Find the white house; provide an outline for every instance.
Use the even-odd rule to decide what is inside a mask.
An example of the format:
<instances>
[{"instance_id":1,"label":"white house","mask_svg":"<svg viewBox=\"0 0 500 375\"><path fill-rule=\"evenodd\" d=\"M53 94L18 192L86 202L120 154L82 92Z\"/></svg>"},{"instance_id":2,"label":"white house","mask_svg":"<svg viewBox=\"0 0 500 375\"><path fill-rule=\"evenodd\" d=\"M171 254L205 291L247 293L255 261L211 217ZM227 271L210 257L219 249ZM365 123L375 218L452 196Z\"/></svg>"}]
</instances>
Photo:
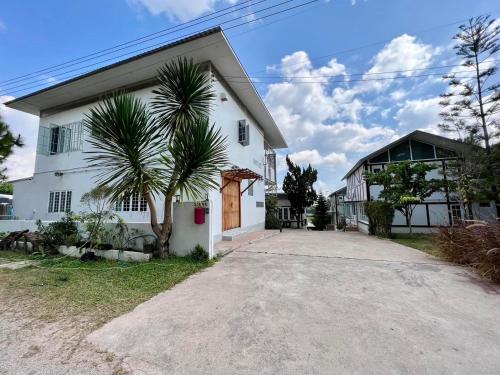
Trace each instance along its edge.
<instances>
[{"instance_id":1,"label":"white house","mask_svg":"<svg viewBox=\"0 0 500 375\"><path fill-rule=\"evenodd\" d=\"M463 143L425 132L417 130L389 144L359 160L343 178L347 183L343 209L346 214L345 218L348 223L356 225L360 231L368 233L368 218L364 211L365 201L378 199L382 186L369 186L363 178L365 172L377 172L384 169L388 163L408 160L424 162L438 166L435 170L428 173L427 178L445 178L445 170L448 164L455 161L459 157L464 157L470 149ZM472 219L491 220L496 218L496 212L494 202L477 202L472 204L472 217L465 217L465 212L457 194L452 191L435 193L417 206L412 217L412 226L415 232L428 232L434 227L451 225L458 220L465 219ZM397 211L393 223L393 232L407 232L408 228L404 215Z\"/></svg>"},{"instance_id":2,"label":"white house","mask_svg":"<svg viewBox=\"0 0 500 375\"><path fill-rule=\"evenodd\" d=\"M281 133L220 28L215 28L113 64L11 101L5 105L15 109L39 116L40 120L37 153L34 173L32 177L14 181L14 195L13 200L14 214L17 219L32 220L58 220L67 209L77 213L83 210L80 201L81 196L95 187L95 177L98 171L87 166L85 152L90 149L82 122L86 113L104 96L116 90L128 90L147 102L152 98L152 91L157 85L156 76L158 69L173 59L184 56L201 64L212 80L216 98L209 120L221 128L228 141L228 154L232 167L220 176L220 189L208 191L202 202L176 203L174 209L174 228L171 243L174 250L180 253L200 243L213 250L213 244L223 238L244 232L264 228L265 214L265 185L275 184L275 161L273 149L288 147ZM144 223L143 228L148 228L149 214L145 201L138 194L116 205L120 215L127 223ZM194 225L194 205L206 208L205 224Z\"/></svg>"},{"instance_id":3,"label":"white house","mask_svg":"<svg viewBox=\"0 0 500 375\"><path fill-rule=\"evenodd\" d=\"M307 225L307 211L305 207L302 214L302 221L301 225L299 215L294 214L292 211L292 207L286 193L277 193L278 203L277 207L278 209L278 218L283 227L291 227L295 228L305 226Z\"/></svg>"}]
</instances>

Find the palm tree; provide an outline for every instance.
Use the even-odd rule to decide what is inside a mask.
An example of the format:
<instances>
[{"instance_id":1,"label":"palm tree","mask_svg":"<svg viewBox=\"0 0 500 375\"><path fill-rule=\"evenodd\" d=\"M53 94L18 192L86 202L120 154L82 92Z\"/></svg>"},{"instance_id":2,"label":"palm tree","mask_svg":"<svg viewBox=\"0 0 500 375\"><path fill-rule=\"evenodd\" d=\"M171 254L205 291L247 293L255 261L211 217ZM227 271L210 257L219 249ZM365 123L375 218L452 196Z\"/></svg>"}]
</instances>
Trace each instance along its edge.
<instances>
[{"instance_id":1,"label":"palm tree","mask_svg":"<svg viewBox=\"0 0 500 375\"><path fill-rule=\"evenodd\" d=\"M169 240L172 233L172 204L174 196L178 193L183 198L195 199L201 197L210 189L217 187L220 170L228 163L226 152L226 140L217 129L209 124L208 116L213 96L210 80L198 65L186 59L180 59L163 67L159 73L160 88L152 92L156 94L151 109L139 99L130 94L118 93L106 99L90 111L85 120L86 126L90 131L89 142L94 147L87 159L91 167L99 167L101 171L97 177L99 187L107 185L112 189L111 199L116 200L133 193L139 192L144 196L149 208L152 229L158 239L158 251L160 258L169 255ZM164 213L162 223L158 221L156 202L158 198L164 199Z\"/></svg>"}]
</instances>

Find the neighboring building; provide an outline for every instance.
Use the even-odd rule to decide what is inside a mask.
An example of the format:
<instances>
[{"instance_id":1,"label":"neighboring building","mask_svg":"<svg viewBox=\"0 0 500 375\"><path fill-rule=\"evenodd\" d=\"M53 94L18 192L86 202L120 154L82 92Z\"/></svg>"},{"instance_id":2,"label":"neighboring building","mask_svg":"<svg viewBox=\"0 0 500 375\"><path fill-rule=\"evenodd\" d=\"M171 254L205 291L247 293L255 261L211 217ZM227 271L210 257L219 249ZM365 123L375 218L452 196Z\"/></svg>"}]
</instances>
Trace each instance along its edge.
<instances>
[{"instance_id":1,"label":"neighboring building","mask_svg":"<svg viewBox=\"0 0 500 375\"><path fill-rule=\"evenodd\" d=\"M292 209L290 201L289 201L286 193L277 193L278 203L278 217L283 227L295 227L295 228L307 225L307 210L305 207L302 217L302 224L298 226L299 220L298 215L292 215Z\"/></svg>"},{"instance_id":2,"label":"neighboring building","mask_svg":"<svg viewBox=\"0 0 500 375\"><path fill-rule=\"evenodd\" d=\"M102 68L6 103L8 107L40 116L37 153L34 173L32 177L14 181L13 214L20 219L58 220L69 210L78 213L84 209L80 203L81 196L95 187L95 177L99 170L88 168L85 152L90 150L82 120L103 96L119 89L131 92L144 101L150 101L157 86L156 74L160 67L179 56L190 58L201 64L207 75L211 77L216 98L209 119L222 129L222 134L227 137L229 162L233 165L220 176L220 189L208 191L203 206L207 208L208 236L211 243L247 231L264 228L265 216L265 191L275 186L276 170L274 148L284 148L288 145L220 28L215 28L190 37ZM149 223L149 213L145 200L139 195L134 195L115 205L119 215L128 223ZM174 237L177 230L183 230L185 237L190 235L193 214L184 215L189 222L185 225L174 216ZM162 215L163 202L158 202L159 215ZM225 80L224 77L241 77L236 80ZM177 241L178 246L191 246Z\"/></svg>"},{"instance_id":3,"label":"neighboring building","mask_svg":"<svg viewBox=\"0 0 500 375\"><path fill-rule=\"evenodd\" d=\"M457 141L421 131L415 131L359 160L343 178L347 183L344 202L347 216L357 225L359 230L368 233L368 219L364 211L364 203L370 200L377 200L383 186L368 186L363 177L365 172L376 172L384 169L389 162L396 162L408 160L419 161L436 165L437 169L430 172L427 178L445 178L444 171L448 163L453 162L458 158L470 151L469 146ZM458 220L467 219L478 219L487 220L494 219L496 215L494 202L477 202L472 204L472 217L465 217L462 206L457 194L451 191L437 192L423 202L417 205L412 218L412 226L415 232L428 232L431 228L441 226L449 226ZM407 232L408 228L405 218L400 212L396 211L393 223L393 232Z\"/></svg>"},{"instance_id":4,"label":"neighboring building","mask_svg":"<svg viewBox=\"0 0 500 375\"><path fill-rule=\"evenodd\" d=\"M327 197L329 197L331 222L334 225L335 229L338 229L340 224L341 228L345 223L346 225L347 218L350 218L350 212L347 212L351 205L346 205L344 202L347 189L348 188L344 187L332 193Z\"/></svg>"},{"instance_id":5,"label":"neighboring building","mask_svg":"<svg viewBox=\"0 0 500 375\"><path fill-rule=\"evenodd\" d=\"M0 194L0 220L8 220L12 219L12 215L13 205L12 207L13 196L8 194Z\"/></svg>"}]
</instances>

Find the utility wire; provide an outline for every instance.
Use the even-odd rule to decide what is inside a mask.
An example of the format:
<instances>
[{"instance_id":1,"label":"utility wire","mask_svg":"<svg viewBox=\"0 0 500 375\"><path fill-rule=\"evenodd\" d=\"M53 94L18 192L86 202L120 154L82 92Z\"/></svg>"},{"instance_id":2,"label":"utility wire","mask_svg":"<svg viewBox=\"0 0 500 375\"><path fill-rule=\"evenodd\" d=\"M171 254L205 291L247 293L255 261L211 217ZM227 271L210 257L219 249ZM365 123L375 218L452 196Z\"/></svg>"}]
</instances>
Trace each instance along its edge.
<instances>
[{"instance_id":1,"label":"utility wire","mask_svg":"<svg viewBox=\"0 0 500 375\"><path fill-rule=\"evenodd\" d=\"M125 46L129 44L143 40L150 37L158 35L163 36L165 32L176 29L180 27L214 15L232 9L232 11L223 14L217 17L210 18L210 20L238 11L242 9L251 7L268 0L261 0L253 3L254 0L249 0L224 8L209 14L192 19L174 26L163 29L123 43L97 51L91 53L65 62L54 65L20 76L16 77L0 82L1 85L12 81L16 82L26 77L41 73L47 72L47 70L63 66L90 57ZM250 5L237 9L233 9L248 3L252 3ZM193 24L188 27L194 26ZM206 20L202 22L209 21Z\"/></svg>"},{"instance_id":2,"label":"utility wire","mask_svg":"<svg viewBox=\"0 0 500 375\"><path fill-rule=\"evenodd\" d=\"M79 70L123 57L143 51L152 49L154 47L161 46L166 43L189 37L205 31L210 30L213 26L206 29L192 33L183 35L179 37L148 46L137 50L131 51L121 55L112 57L107 59L68 71L53 76L58 76L61 74L65 74ZM271 13L251 20L227 27L225 30L226 31L252 23L295 9L317 2L318 0L312 0ZM38 87L47 85L46 79L43 79L43 83L27 87L13 91L3 91L0 95L10 95L22 91L26 91ZM294 0L288 0L276 5L253 12L254 14L289 2ZM92 71L89 71L81 73L83 72L70 76L64 77L65 79L69 79L77 77L83 74L89 73ZM219 26L226 23L233 22L238 19L245 18L249 15L245 15L228 21L222 22ZM26 84L21 85L26 87Z\"/></svg>"},{"instance_id":3,"label":"utility wire","mask_svg":"<svg viewBox=\"0 0 500 375\"><path fill-rule=\"evenodd\" d=\"M119 48L115 47L102 51L109 51L102 53L95 53L87 56L94 56L92 57L75 59L76 62L70 62L59 64L53 67L40 70L44 75L55 72L90 61L94 60L100 57L108 56L127 49L134 47L170 34L178 32L226 15L235 11L235 10L204 20L191 25L187 26L159 35L145 39L143 36L142 41L133 43L129 42L126 46ZM116 59L148 49L152 47L164 44L188 36L181 36L150 46L129 52L103 60L98 62L83 66L67 71L53 75L54 78L62 74L70 73ZM38 82L46 81L46 78L40 79L16 86L12 87L7 86L35 78L41 75L33 73L24 76L31 76L24 78L15 80L10 82L4 81L3 88L10 89L21 87ZM296 0L286 0L271 6L257 10L251 13L256 14L294 1ZM248 13L220 23L218 25L223 25L241 19L248 17ZM268 0L261 0L251 5L253 5L261 3ZM188 35L193 35L199 32L197 31ZM210 27L203 30L202 31L208 30ZM113 49L112 52L108 50Z\"/></svg>"},{"instance_id":4,"label":"utility wire","mask_svg":"<svg viewBox=\"0 0 500 375\"><path fill-rule=\"evenodd\" d=\"M261 0L242 7L242 5L248 4L252 0L248 0L241 3L221 9L213 13L203 16L198 17L175 26L170 27L118 45L99 51L59 64L24 75L0 82L0 84L7 83L11 84L32 78L38 73L48 73L63 69L70 66L78 65L84 62L92 60L101 56L108 55L157 38L169 34L206 22L213 19L218 18L236 11L256 5L267 0ZM21 87L38 82L46 82L46 78L45 78L25 84L12 87L6 87L3 92ZM465 20L455 21L455 22L443 25L439 25L421 32L425 32L433 30L437 28L445 27L463 22ZM382 41L367 45L335 53L337 54L358 49L377 44L386 42ZM97 65L102 62L89 65L58 74L58 75L70 73L91 66ZM270 7L253 12L254 14L283 4L294 0L289 0ZM178 29L180 26L187 25L201 19L206 20ZM245 15L222 23L230 22L249 16ZM128 55L127 54L104 60L103 62ZM230 9L234 9L229 12L224 13L214 17L215 15L226 11ZM165 34L165 32L173 29L177 30ZM333 55L334 54L318 57L317 59ZM116 48L125 46L129 45L124 48L116 49ZM131 44L138 41L143 41L139 43ZM68 65L68 63L72 63L77 61L79 62ZM92 56L96 56L93 58L87 58ZM112 52L102 53L113 50ZM22 91L18 89L16 92ZM236 7L241 7L236 9ZM151 36L156 36L151 38Z\"/></svg>"},{"instance_id":5,"label":"utility wire","mask_svg":"<svg viewBox=\"0 0 500 375\"><path fill-rule=\"evenodd\" d=\"M287 12L291 10L306 6L320 0L312 0L307 2L299 4L295 6L291 7L269 14L238 24L229 27L224 30L226 31L239 27L259 21L266 18L275 16L275 15ZM179 55L174 57L179 57L198 50L211 47L216 45L221 42L214 42L201 47L194 48L190 50L186 51ZM82 87L82 89L91 86L101 83L105 82L111 79L111 78L107 78ZM157 64L156 62L151 64L146 65L139 68L135 68L133 72L136 72L150 67ZM113 79L130 74L133 71L128 71L113 77ZM17 91L25 91L31 88L42 86L46 84L41 84ZM55 94L48 97L51 98L58 97L66 94ZM83 74L91 73L92 70L72 76L77 77ZM253 30L248 30L236 35L242 35ZM195 32L197 33L190 34L184 37L198 34L200 32ZM158 45L162 45L166 42L163 42ZM15 92L11 92L7 95L14 93ZM146 47L151 48L152 46ZM177 38L173 40L178 40Z\"/></svg>"}]
</instances>

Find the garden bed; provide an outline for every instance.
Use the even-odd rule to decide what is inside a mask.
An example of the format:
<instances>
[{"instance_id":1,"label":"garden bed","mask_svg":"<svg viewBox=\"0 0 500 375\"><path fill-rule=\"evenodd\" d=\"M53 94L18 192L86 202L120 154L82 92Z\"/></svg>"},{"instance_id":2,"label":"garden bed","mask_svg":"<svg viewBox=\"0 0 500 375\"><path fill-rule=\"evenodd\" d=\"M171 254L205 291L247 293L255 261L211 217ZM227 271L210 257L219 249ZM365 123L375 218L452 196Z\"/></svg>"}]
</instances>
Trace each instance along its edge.
<instances>
[{"instance_id":1,"label":"garden bed","mask_svg":"<svg viewBox=\"0 0 500 375\"><path fill-rule=\"evenodd\" d=\"M59 253L73 257L77 257L79 258L83 255L85 251L91 251L95 253L95 255L111 260L128 261L134 261L139 262L148 261L152 259L152 255L150 252L149 254L136 251L131 251L112 249L108 250L88 249L82 249L75 246L70 246L62 245L58 247Z\"/></svg>"}]
</instances>

